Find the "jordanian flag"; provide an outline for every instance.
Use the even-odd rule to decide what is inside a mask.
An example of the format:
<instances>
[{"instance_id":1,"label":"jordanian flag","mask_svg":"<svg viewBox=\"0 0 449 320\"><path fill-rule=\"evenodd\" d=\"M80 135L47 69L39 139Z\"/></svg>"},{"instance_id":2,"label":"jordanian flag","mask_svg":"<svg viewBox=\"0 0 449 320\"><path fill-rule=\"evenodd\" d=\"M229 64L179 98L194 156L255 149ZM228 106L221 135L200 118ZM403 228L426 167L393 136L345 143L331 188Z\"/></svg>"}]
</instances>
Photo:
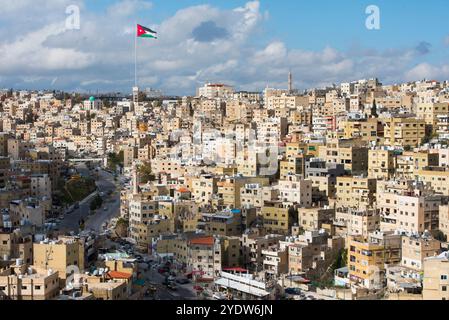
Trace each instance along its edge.
<instances>
[{"instance_id":1,"label":"jordanian flag","mask_svg":"<svg viewBox=\"0 0 449 320\"><path fill-rule=\"evenodd\" d=\"M149 28L143 26L138 24L137 27L137 37L146 38L153 38L157 39L157 32L154 31Z\"/></svg>"}]
</instances>

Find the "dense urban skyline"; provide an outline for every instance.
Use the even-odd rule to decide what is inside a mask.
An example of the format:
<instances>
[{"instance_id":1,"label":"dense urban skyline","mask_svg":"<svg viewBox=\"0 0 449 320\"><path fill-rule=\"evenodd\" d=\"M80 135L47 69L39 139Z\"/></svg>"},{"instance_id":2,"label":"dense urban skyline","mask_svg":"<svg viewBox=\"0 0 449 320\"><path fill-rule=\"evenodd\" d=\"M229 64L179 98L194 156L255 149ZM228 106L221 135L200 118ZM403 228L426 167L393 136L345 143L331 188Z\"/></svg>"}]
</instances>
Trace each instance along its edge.
<instances>
[{"instance_id":1,"label":"dense urban skyline","mask_svg":"<svg viewBox=\"0 0 449 320\"><path fill-rule=\"evenodd\" d=\"M217 315L269 316L280 311L272 307L293 299L291 306L299 311L310 300L449 300L449 80L449 33L444 26L446 3L434 0L433 6L402 1L350 2L325 1L312 5L303 1L162 1L124 0L120 1L44 0L37 6L31 0L0 1L0 217L0 300L172 300L166 309L161 302L148 302L148 309L158 308L168 315L210 317ZM228 301L213 309L213 300Z\"/></svg>"}]
</instances>

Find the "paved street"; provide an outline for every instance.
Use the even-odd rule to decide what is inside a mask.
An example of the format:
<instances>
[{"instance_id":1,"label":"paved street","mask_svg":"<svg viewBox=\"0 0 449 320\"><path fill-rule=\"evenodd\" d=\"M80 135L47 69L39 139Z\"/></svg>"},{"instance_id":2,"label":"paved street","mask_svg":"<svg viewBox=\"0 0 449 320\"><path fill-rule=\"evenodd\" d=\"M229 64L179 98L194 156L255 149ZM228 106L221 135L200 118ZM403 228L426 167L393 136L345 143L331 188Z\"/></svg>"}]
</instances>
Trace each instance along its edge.
<instances>
[{"instance_id":1,"label":"paved street","mask_svg":"<svg viewBox=\"0 0 449 320\"><path fill-rule=\"evenodd\" d=\"M79 227L79 222L82 218L86 221L85 230L90 229L96 231L101 231L102 224L119 215L120 205L120 193L116 192L116 188L114 182L113 175L105 171L101 170L99 172L99 178L96 182L99 192L106 193L110 191L114 192L110 197L107 197L102 206L93 216L89 216L90 206L90 200L81 202L79 208L69 214L65 214L64 219L60 224L59 229L62 231L77 231ZM78 164L76 167L80 174L87 176L90 175L89 171L84 164ZM106 206L107 210L103 210Z\"/></svg>"},{"instance_id":2,"label":"paved street","mask_svg":"<svg viewBox=\"0 0 449 320\"><path fill-rule=\"evenodd\" d=\"M197 299L196 292L193 288L193 284L191 283L186 284L182 285L177 283L177 290L175 291L170 290L163 284L165 277L157 272L157 270L150 268L144 275L146 280L151 283L154 284L157 289L155 297L156 300L190 300ZM145 299L150 299L149 297Z\"/></svg>"}]
</instances>

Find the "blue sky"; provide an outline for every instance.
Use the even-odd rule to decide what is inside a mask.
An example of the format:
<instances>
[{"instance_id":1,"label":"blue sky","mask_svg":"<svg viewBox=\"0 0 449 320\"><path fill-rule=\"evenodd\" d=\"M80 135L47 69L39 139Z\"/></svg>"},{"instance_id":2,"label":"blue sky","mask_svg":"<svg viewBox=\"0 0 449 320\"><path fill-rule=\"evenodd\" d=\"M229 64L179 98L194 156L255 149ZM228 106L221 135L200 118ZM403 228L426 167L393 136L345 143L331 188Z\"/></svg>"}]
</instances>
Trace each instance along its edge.
<instances>
[{"instance_id":1,"label":"blue sky","mask_svg":"<svg viewBox=\"0 0 449 320\"><path fill-rule=\"evenodd\" d=\"M160 40L151 42L139 42L139 86L159 88L170 94L193 94L194 88L204 81L224 81L244 90L262 90L265 86L286 87L286 74L290 68L294 71L296 88L306 88L353 80L363 77L378 77L386 83L433 78L444 80L449 78L449 37L449 27L446 22L449 3L443 0L417 1L396 0L392 1L332 0L311 1L297 0L224 1L170 0L43 0L39 7L31 0L16 1L0 0L4 12L0 19L0 87L37 88L48 88L72 90L128 90L133 81L133 21L158 29ZM65 8L72 3L79 5L81 14L81 30L65 30L54 22L66 19ZM365 8L370 5L377 5L380 10L381 30L367 30ZM10 31L19 29L25 31L19 34ZM15 19L20 11L22 19Z\"/></svg>"}]
</instances>

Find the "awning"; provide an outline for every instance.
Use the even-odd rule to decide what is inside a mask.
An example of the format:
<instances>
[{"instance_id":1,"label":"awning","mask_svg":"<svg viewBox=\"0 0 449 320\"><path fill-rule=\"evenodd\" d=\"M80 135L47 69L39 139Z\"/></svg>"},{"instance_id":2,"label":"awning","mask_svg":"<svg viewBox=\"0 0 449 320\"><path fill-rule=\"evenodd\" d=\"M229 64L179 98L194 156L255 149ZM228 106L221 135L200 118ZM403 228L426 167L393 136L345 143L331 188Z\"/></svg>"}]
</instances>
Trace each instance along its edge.
<instances>
[{"instance_id":1,"label":"awning","mask_svg":"<svg viewBox=\"0 0 449 320\"><path fill-rule=\"evenodd\" d=\"M224 278L221 278L216 281L215 280L215 284L223 287L233 289L248 294L262 298L268 296L270 293L262 289L250 286L228 279Z\"/></svg>"},{"instance_id":2,"label":"awning","mask_svg":"<svg viewBox=\"0 0 449 320\"><path fill-rule=\"evenodd\" d=\"M224 268L223 271L229 271L234 272L247 273L248 271L249 270L240 267L236 267L234 268Z\"/></svg>"}]
</instances>

